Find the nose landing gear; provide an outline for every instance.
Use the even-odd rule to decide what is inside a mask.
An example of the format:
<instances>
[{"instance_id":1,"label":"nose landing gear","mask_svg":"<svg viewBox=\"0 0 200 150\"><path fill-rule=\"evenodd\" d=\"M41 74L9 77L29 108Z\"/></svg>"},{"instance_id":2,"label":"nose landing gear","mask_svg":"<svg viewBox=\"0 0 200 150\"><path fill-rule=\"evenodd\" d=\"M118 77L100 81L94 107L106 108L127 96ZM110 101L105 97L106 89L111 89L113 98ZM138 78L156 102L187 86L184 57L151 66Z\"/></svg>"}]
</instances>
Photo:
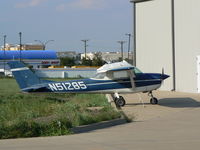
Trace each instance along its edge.
<instances>
[{"instance_id":1,"label":"nose landing gear","mask_svg":"<svg viewBox=\"0 0 200 150\"><path fill-rule=\"evenodd\" d=\"M151 97L150 102L153 106L154 105L158 104L158 99L153 96L152 92L151 90L148 94L148 96L150 96Z\"/></svg>"}]
</instances>

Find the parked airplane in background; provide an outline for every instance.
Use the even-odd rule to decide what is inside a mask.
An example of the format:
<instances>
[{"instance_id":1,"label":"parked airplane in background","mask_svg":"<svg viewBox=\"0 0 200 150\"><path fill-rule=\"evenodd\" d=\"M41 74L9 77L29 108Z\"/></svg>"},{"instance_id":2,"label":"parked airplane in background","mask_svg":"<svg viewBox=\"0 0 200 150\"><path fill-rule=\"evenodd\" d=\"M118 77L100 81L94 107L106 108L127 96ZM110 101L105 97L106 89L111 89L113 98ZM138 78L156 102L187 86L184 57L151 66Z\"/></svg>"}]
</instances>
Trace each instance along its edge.
<instances>
[{"instance_id":1,"label":"parked airplane in background","mask_svg":"<svg viewBox=\"0 0 200 150\"><path fill-rule=\"evenodd\" d=\"M125 61L114 63L104 65L98 69L97 68L97 73L95 77L87 79L72 80L66 81L55 81L43 80L37 77L23 62L17 61L10 61L8 63L13 74L19 86L23 92L43 92L66 93L99 93L112 94L115 104L120 107L125 105L126 102L122 96L119 96L119 94L126 93L131 93L146 92L150 93L151 98L150 101L151 104L157 104L158 100L152 95L152 91L158 89L161 85L163 80L164 80L170 76L163 73L162 74L154 73L143 73L136 68Z\"/></svg>"}]
</instances>

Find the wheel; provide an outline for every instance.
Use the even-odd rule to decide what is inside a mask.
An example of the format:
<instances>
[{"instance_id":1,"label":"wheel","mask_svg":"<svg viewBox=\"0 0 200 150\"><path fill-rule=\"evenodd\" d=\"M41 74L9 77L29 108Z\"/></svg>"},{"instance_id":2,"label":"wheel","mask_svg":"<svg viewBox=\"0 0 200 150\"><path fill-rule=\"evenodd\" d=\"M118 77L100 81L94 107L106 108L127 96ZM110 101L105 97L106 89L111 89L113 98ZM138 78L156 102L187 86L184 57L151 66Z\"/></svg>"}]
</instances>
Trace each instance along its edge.
<instances>
[{"instance_id":1,"label":"wheel","mask_svg":"<svg viewBox=\"0 0 200 150\"><path fill-rule=\"evenodd\" d=\"M126 102L122 96L119 96L119 98L115 98L115 104L119 107L123 107L126 103Z\"/></svg>"},{"instance_id":2,"label":"wheel","mask_svg":"<svg viewBox=\"0 0 200 150\"><path fill-rule=\"evenodd\" d=\"M158 102L157 98L154 97L150 99L150 103L154 105L157 104L158 104Z\"/></svg>"}]
</instances>

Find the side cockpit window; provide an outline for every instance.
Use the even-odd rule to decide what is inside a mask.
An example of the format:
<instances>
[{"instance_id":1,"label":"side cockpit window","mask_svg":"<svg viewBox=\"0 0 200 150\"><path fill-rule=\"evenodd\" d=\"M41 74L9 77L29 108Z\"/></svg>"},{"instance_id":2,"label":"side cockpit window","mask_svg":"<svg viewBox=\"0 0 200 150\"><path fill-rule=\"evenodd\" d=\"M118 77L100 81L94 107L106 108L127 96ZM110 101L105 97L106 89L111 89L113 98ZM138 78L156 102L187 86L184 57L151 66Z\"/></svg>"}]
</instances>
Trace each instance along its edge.
<instances>
[{"instance_id":1,"label":"side cockpit window","mask_svg":"<svg viewBox=\"0 0 200 150\"><path fill-rule=\"evenodd\" d=\"M120 79L129 78L128 72L126 71L115 71L117 72L113 72L113 79Z\"/></svg>"},{"instance_id":2,"label":"side cockpit window","mask_svg":"<svg viewBox=\"0 0 200 150\"><path fill-rule=\"evenodd\" d=\"M105 73L98 73L93 77L94 79L107 80L111 80L122 79L129 78L129 75L127 71L109 71Z\"/></svg>"}]
</instances>

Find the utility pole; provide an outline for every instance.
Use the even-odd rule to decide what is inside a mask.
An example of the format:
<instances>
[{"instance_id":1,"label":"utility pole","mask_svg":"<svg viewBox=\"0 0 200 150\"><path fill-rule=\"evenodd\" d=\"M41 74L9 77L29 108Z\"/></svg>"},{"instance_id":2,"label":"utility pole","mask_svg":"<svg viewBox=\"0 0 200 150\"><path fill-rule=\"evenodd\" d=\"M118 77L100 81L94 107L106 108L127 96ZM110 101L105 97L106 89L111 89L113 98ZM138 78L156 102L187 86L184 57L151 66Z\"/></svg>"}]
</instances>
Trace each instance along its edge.
<instances>
[{"instance_id":1,"label":"utility pole","mask_svg":"<svg viewBox=\"0 0 200 150\"><path fill-rule=\"evenodd\" d=\"M130 47L130 42L131 34L129 33L130 34L126 34L124 35L128 36L129 40L128 41L128 62L129 60Z\"/></svg>"},{"instance_id":2,"label":"utility pole","mask_svg":"<svg viewBox=\"0 0 200 150\"><path fill-rule=\"evenodd\" d=\"M6 44L6 37L8 36L5 35L3 36L4 40L4 77L5 75L5 68L6 62L5 58L6 54L5 56Z\"/></svg>"},{"instance_id":3,"label":"utility pole","mask_svg":"<svg viewBox=\"0 0 200 150\"><path fill-rule=\"evenodd\" d=\"M121 57L123 61L123 44L127 41L118 41L116 42L120 43L121 47Z\"/></svg>"},{"instance_id":4,"label":"utility pole","mask_svg":"<svg viewBox=\"0 0 200 150\"><path fill-rule=\"evenodd\" d=\"M34 40L37 42L41 43L43 47L43 51L44 50L46 49L46 45L50 42L53 42L55 40L49 40L45 42L43 42L40 40Z\"/></svg>"},{"instance_id":5,"label":"utility pole","mask_svg":"<svg viewBox=\"0 0 200 150\"><path fill-rule=\"evenodd\" d=\"M85 60L86 58L87 46L88 46L87 43L89 40L82 40L80 41L84 42L85 54Z\"/></svg>"},{"instance_id":6,"label":"utility pole","mask_svg":"<svg viewBox=\"0 0 200 150\"><path fill-rule=\"evenodd\" d=\"M21 61L21 56L22 44L22 32L19 32L19 36L20 40L19 42L20 42L19 46L20 44L20 63Z\"/></svg>"}]
</instances>

